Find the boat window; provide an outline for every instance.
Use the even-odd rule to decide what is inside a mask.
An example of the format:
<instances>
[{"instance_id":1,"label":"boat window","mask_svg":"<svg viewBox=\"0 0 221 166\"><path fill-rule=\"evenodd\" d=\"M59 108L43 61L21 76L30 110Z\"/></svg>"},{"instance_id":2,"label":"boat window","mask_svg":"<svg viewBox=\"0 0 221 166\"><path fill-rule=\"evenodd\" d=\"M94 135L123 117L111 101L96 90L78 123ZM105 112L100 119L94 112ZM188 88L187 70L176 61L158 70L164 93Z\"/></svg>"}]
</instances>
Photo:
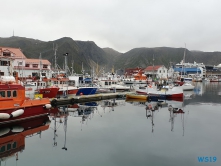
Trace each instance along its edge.
<instances>
[{"instance_id":1,"label":"boat window","mask_svg":"<svg viewBox=\"0 0 221 166\"><path fill-rule=\"evenodd\" d=\"M5 97L5 91L0 91L0 95L1 97Z\"/></svg>"},{"instance_id":2,"label":"boat window","mask_svg":"<svg viewBox=\"0 0 221 166\"><path fill-rule=\"evenodd\" d=\"M11 144L7 144L7 150L11 150L12 145Z\"/></svg>"},{"instance_id":3,"label":"boat window","mask_svg":"<svg viewBox=\"0 0 221 166\"><path fill-rule=\"evenodd\" d=\"M6 152L5 151L5 146L2 146L0 149L0 153Z\"/></svg>"},{"instance_id":4,"label":"boat window","mask_svg":"<svg viewBox=\"0 0 221 166\"><path fill-rule=\"evenodd\" d=\"M7 91L7 97L11 97L11 91Z\"/></svg>"},{"instance_id":5,"label":"boat window","mask_svg":"<svg viewBox=\"0 0 221 166\"><path fill-rule=\"evenodd\" d=\"M13 91L13 97L17 97L17 91Z\"/></svg>"},{"instance_id":6,"label":"boat window","mask_svg":"<svg viewBox=\"0 0 221 166\"><path fill-rule=\"evenodd\" d=\"M17 142L15 142L12 144L12 148L15 149L17 146Z\"/></svg>"}]
</instances>

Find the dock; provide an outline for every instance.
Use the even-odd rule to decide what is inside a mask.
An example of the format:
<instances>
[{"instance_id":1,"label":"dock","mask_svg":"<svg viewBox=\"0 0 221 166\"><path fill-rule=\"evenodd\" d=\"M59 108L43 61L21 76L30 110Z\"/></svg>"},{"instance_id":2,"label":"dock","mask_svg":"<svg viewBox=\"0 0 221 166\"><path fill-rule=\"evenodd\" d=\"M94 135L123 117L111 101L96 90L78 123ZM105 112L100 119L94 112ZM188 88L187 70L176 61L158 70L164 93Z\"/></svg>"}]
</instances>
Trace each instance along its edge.
<instances>
[{"instance_id":1,"label":"dock","mask_svg":"<svg viewBox=\"0 0 221 166\"><path fill-rule=\"evenodd\" d=\"M103 93L99 94L89 95L76 96L72 98L69 98L51 99L51 103L52 107L56 107L58 106L71 104L72 105L78 103L82 103L96 101L104 100L109 99L119 98L123 98L127 95L125 94L134 93L132 92L117 92L115 93Z\"/></svg>"}]
</instances>

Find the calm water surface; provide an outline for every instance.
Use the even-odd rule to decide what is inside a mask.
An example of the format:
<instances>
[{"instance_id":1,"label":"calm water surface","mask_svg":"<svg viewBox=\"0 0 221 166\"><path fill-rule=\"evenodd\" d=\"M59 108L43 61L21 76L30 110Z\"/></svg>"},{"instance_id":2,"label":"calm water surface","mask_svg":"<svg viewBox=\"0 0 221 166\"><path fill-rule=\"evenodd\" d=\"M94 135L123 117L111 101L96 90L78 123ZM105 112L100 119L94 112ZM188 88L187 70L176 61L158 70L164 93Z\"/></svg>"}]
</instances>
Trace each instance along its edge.
<instances>
[{"instance_id":1,"label":"calm water surface","mask_svg":"<svg viewBox=\"0 0 221 166\"><path fill-rule=\"evenodd\" d=\"M148 111L148 106L154 102L149 103L139 102L126 102L123 100L115 100L116 107L107 107L108 101L98 102L97 108L90 108L94 111L84 119L76 113L70 112L66 118L64 116L56 117L50 116L51 123L48 129L40 133L25 137L25 146L21 152L9 154L10 157L2 157L1 166L9 165L7 166L61 166L88 166L145 166L149 165L160 166L186 166L211 165L216 166L221 165L221 150L220 146L221 134L220 130L221 122L221 84L215 83L198 83L193 91L185 92L185 98L183 102L166 101L167 105L166 104L153 111ZM199 162L197 157L216 157L216 162ZM179 113L173 113L168 110L168 105L178 108ZM4 139L3 135L0 139Z\"/></svg>"}]
</instances>

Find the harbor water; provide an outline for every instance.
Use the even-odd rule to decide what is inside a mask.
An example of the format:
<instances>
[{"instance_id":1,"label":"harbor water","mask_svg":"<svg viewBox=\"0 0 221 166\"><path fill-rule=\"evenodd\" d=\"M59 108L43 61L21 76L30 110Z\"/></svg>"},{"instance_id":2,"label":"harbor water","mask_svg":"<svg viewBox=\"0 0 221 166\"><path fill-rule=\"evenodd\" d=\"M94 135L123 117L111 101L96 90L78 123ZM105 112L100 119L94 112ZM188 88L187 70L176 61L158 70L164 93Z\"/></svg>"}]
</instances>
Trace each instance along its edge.
<instances>
[{"instance_id":1,"label":"harbor water","mask_svg":"<svg viewBox=\"0 0 221 166\"><path fill-rule=\"evenodd\" d=\"M1 147L0 160L1 166L62 166L136 166L188 166L212 165L215 166L221 165L221 150L220 146L221 134L220 130L221 122L221 83L204 83L195 83L195 89L192 91L186 91L184 97L184 101L161 101L162 106L157 104L155 109L149 109L154 102L134 101L125 101L125 99L114 99L96 102L89 105L78 108L59 108L60 114L54 113L50 114L48 118L50 121L48 128L29 135L25 135L24 142L24 147L17 151L6 154ZM171 105L174 109L171 113L170 107ZM4 134L0 138L4 140Z\"/></svg>"}]
</instances>

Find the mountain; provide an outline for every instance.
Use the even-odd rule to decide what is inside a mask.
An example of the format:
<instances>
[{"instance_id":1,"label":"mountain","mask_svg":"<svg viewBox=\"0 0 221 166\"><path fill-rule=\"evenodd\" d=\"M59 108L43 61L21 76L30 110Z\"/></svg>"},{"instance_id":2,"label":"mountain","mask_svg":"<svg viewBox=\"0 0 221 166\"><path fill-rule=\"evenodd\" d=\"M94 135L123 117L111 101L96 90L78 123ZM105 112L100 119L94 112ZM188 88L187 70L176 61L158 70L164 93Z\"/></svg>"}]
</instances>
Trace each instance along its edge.
<instances>
[{"instance_id":1,"label":"mountain","mask_svg":"<svg viewBox=\"0 0 221 166\"><path fill-rule=\"evenodd\" d=\"M92 68L99 64L100 67L104 67L108 70L110 70L113 64L115 55L107 54L103 49L99 47L92 41L76 41L68 37L66 37L52 41L45 42L43 41L28 38L20 37L11 37L7 38L0 38L0 46L20 48L26 56L28 58L39 58L40 52L43 59L48 59L52 63L53 67L55 63L55 50L56 48L57 61L58 65L63 69L64 58L63 54L68 53L68 65L70 69L73 66L75 73L80 73L83 65L85 72L90 72Z\"/></svg>"},{"instance_id":2,"label":"mountain","mask_svg":"<svg viewBox=\"0 0 221 166\"><path fill-rule=\"evenodd\" d=\"M193 63L194 61L198 63L203 63L206 65L218 65L221 61L221 52L212 52L192 51L187 50L189 49L181 48L160 47L150 48L146 48L142 47L144 48L135 48L117 57L116 61L115 59L115 64L116 68L120 68L124 65L124 68L131 68L140 67L144 68L150 65L163 65L168 68L168 67L173 64L180 63L182 59L183 60L184 56L184 52L186 51L185 56L185 62L188 62Z\"/></svg>"},{"instance_id":3,"label":"mountain","mask_svg":"<svg viewBox=\"0 0 221 166\"><path fill-rule=\"evenodd\" d=\"M8 38L0 38L0 46L20 48L26 56L28 58L39 58L40 52L43 59L48 59L52 64L53 67L55 63L55 51L57 56L57 62L60 67L63 68L64 62L64 58L63 54L68 53L68 65L71 70L72 65L76 73L81 73L82 67L83 65L85 72L90 72L93 68L95 71L98 65L99 69L104 68L106 72L111 70L112 66L113 67L118 70L119 69L142 67L144 68L150 65L164 65L168 67L172 64L178 63L182 60L184 56L185 48L158 47L152 48L143 47L141 48L135 48L125 53L121 53L111 48L101 48L96 45L93 41L78 41L68 37L64 37L53 41L46 41L48 42L22 37L17 37L13 36ZM206 65L218 65L221 61L221 52L204 52L196 50L190 52L187 48L186 51L185 62L189 62L193 63L195 61L198 63L203 63Z\"/></svg>"}]
</instances>

